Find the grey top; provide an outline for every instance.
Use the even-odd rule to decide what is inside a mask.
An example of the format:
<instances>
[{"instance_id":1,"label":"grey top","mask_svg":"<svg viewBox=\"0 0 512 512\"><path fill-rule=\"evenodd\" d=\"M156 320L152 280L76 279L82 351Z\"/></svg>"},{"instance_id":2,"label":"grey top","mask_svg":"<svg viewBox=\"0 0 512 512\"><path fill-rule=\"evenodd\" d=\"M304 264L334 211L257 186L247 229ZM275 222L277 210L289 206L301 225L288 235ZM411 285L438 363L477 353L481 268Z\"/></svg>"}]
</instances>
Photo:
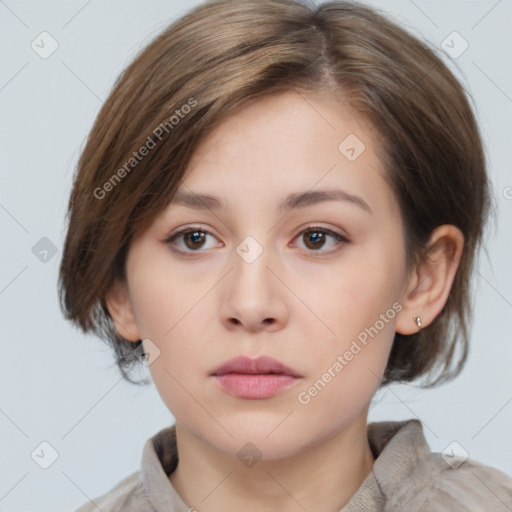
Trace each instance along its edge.
<instances>
[{"instance_id":1,"label":"grey top","mask_svg":"<svg viewBox=\"0 0 512 512\"><path fill-rule=\"evenodd\" d=\"M445 456L431 451L425 439L421 422L415 419L398 422L390 421L369 423L367 427L369 443L376 460L372 469L350 500L339 512L424 512L428 511L443 512L463 511L512 512L512 478L499 470L469 459L459 459L449 450ZM160 431L146 442L143 449L141 469L122 480L111 491L84 504L75 512L95 512L99 509L103 512L188 512L193 509L186 504L170 482L169 476L176 467L178 462L175 429L173 425Z\"/></svg>"}]
</instances>

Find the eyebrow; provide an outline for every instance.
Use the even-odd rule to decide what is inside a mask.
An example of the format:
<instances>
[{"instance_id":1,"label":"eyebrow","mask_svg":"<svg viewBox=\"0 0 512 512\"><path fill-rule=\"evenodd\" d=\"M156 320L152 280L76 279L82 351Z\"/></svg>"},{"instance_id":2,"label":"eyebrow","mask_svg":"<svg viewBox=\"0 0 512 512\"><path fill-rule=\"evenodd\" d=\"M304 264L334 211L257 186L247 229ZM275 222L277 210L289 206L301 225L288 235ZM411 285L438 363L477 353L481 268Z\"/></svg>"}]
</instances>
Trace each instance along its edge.
<instances>
[{"instance_id":1,"label":"eyebrow","mask_svg":"<svg viewBox=\"0 0 512 512\"><path fill-rule=\"evenodd\" d=\"M303 208L323 202L330 201L343 201L357 206L364 210L369 214L375 215L370 207L361 197L351 194L339 189L327 189L325 190L319 190L293 193L286 197L278 206L278 212L282 213L289 210L294 209ZM223 199L209 194L197 193L178 192L171 200L170 204L182 205L193 209L202 210L227 210L227 204Z\"/></svg>"}]
</instances>

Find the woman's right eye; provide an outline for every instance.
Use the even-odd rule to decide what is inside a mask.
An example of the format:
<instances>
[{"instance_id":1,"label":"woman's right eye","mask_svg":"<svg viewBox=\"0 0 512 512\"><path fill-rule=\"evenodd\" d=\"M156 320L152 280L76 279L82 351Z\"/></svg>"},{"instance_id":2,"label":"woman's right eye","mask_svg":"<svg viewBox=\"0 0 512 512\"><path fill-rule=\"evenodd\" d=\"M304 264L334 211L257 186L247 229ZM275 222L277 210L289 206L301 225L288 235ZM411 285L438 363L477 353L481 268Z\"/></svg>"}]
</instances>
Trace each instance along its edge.
<instances>
[{"instance_id":1,"label":"woman's right eye","mask_svg":"<svg viewBox=\"0 0 512 512\"><path fill-rule=\"evenodd\" d=\"M212 234L200 228L192 228L188 227L170 235L165 239L164 243L177 247L179 252L200 252L199 249L212 248L206 246L205 241L209 237L215 238Z\"/></svg>"}]
</instances>

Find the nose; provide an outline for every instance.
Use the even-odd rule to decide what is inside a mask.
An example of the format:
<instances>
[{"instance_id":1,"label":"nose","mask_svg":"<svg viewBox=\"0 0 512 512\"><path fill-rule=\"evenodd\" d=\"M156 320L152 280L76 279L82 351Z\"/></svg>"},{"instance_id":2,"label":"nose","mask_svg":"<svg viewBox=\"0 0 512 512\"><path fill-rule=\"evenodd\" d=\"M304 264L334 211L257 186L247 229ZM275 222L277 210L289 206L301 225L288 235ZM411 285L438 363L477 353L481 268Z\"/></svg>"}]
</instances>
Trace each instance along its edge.
<instances>
[{"instance_id":1,"label":"nose","mask_svg":"<svg viewBox=\"0 0 512 512\"><path fill-rule=\"evenodd\" d=\"M263 250L259 255L260 249L255 253L255 247L249 243L249 249L242 243L233 254L230 263L234 266L224 280L221 289L222 296L220 313L222 322L227 329L232 331L241 330L256 332L264 330L272 332L282 329L288 319L289 314L286 296L287 288L277 276L279 272L279 266L276 261L272 262L269 256L270 250Z\"/></svg>"}]
</instances>

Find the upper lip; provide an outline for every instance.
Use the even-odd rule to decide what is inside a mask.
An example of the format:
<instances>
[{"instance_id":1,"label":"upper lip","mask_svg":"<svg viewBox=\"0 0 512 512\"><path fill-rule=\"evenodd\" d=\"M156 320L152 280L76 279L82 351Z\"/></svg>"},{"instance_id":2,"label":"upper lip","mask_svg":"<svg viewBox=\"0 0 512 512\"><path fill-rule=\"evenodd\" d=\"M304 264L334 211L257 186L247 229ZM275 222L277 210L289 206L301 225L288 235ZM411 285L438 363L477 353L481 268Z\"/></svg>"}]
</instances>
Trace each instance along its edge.
<instances>
[{"instance_id":1,"label":"upper lip","mask_svg":"<svg viewBox=\"0 0 512 512\"><path fill-rule=\"evenodd\" d=\"M294 370L283 363L271 357L265 356L261 356L255 359L245 356L238 356L227 361L214 370L213 375L217 376L229 373L252 374L280 374L289 375L295 377L300 377L301 375Z\"/></svg>"}]
</instances>

